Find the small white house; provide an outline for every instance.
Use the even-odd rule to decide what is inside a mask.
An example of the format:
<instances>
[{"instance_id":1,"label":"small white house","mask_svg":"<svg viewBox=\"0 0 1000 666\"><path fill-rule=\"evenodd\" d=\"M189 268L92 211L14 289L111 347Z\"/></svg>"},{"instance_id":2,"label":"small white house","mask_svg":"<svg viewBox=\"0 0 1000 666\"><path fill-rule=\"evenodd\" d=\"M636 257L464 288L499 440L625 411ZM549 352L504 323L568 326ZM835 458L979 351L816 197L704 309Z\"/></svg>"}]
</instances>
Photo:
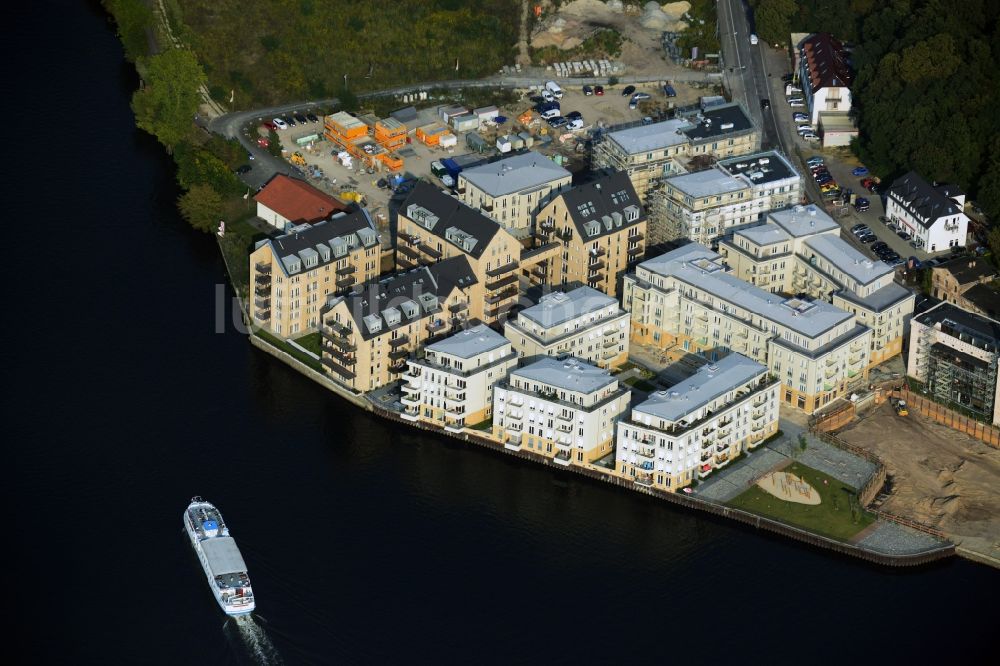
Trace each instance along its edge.
<instances>
[{"instance_id":1,"label":"small white house","mask_svg":"<svg viewBox=\"0 0 1000 666\"><path fill-rule=\"evenodd\" d=\"M952 247L965 246L969 219L964 213L965 195L957 186L945 184L929 184L915 172L911 171L895 181L887 193L886 216L913 236L921 248L929 252L938 252Z\"/></svg>"},{"instance_id":2,"label":"small white house","mask_svg":"<svg viewBox=\"0 0 1000 666\"><path fill-rule=\"evenodd\" d=\"M472 113L478 117L481 124L492 120L499 116L499 109L495 106L491 105L474 109Z\"/></svg>"},{"instance_id":3,"label":"small white house","mask_svg":"<svg viewBox=\"0 0 1000 666\"><path fill-rule=\"evenodd\" d=\"M512 149L512 142L511 137L507 135L504 135L497 138L496 143L496 148L502 153L509 153Z\"/></svg>"}]
</instances>

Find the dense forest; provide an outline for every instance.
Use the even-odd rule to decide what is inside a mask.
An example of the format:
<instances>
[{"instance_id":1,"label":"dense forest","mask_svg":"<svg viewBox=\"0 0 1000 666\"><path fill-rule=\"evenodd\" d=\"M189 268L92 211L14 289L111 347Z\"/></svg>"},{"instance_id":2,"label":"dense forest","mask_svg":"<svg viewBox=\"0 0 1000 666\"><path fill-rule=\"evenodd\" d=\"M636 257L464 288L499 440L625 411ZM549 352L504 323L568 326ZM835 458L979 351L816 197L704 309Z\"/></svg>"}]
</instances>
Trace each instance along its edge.
<instances>
[{"instance_id":1,"label":"dense forest","mask_svg":"<svg viewBox=\"0 0 1000 666\"><path fill-rule=\"evenodd\" d=\"M364 0L279 0L249 3L235 0L171 0L171 23L181 39L192 47L203 65L213 97L226 101L235 90L235 107L241 108L340 95L345 85L353 93L408 83L455 78L475 78L495 73L502 65L513 63L519 25L519 3L515 0Z\"/></svg>"},{"instance_id":2,"label":"dense forest","mask_svg":"<svg viewBox=\"0 0 1000 666\"><path fill-rule=\"evenodd\" d=\"M1000 3L995 0L965 0L958 3L938 0L753 0L758 33L769 43L787 44L789 32L829 32L851 46L857 76L852 90L861 137L854 150L875 173L892 178L912 168L929 180L958 183L994 221L1000 218L1000 52Z\"/></svg>"}]
</instances>

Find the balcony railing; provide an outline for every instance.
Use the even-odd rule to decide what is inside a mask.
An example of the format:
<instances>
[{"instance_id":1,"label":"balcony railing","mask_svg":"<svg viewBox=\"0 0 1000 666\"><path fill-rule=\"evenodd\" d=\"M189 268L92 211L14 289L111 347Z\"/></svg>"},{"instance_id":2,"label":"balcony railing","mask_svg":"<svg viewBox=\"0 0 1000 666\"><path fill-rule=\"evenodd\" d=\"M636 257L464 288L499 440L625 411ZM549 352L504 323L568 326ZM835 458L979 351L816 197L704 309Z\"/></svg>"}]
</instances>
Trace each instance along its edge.
<instances>
[{"instance_id":1,"label":"balcony railing","mask_svg":"<svg viewBox=\"0 0 1000 666\"><path fill-rule=\"evenodd\" d=\"M458 302L449 306L449 311L456 313L461 312L468 309L468 305L464 302Z\"/></svg>"},{"instance_id":2,"label":"balcony railing","mask_svg":"<svg viewBox=\"0 0 1000 666\"><path fill-rule=\"evenodd\" d=\"M268 309L270 304L270 297L257 297L254 302L256 307L260 309Z\"/></svg>"},{"instance_id":3,"label":"balcony railing","mask_svg":"<svg viewBox=\"0 0 1000 666\"><path fill-rule=\"evenodd\" d=\"M389 345L394 348L409 342L409 336L405 334L401 334L397 337L389 340Z\"/></svg>"},{"instance_id":4,"label":"balcony railing","mask_svg":"<svg viewBox=\"0 0 1000 666\"><path fill-rule=\"evenodd\" d=\"M491 281L487 281L485 285L487 290L492 291L503 288L503 287L517 283L518 279L516 275L506 275L508 276Z\"/></svg>"},{"instance_id":5,"label":"balcony railing","mask_svg":"<svg viewBox=\"0 0 1000 666\"><path fill-rule=\"evenodd\" d=\"M337 288L344 289L353 285L356 281L356 277L348 275L337 280L336 281Z\"/></svg>"},{"instance_id":6,"label":"balcony railing","mask_svg":"<svg viewBox=\"0 0 1000 666\"><path fill-rule=\"evenodd\" d=\"M438 250L426 243L422 243L418 246L421 251L434 259L439 259L442 257L442 253Z\"/></svg>"},{"instance_id":7,"label":"balcony railing","mask_svg":"<svg viewBox=\"0 0 1000 666\"><path fill-rule=\"evenodd\" d=\"M255 278L256 284L269 284L271 281L271 277L270 273L263 274L258 272Z\"/></svg>"},{"instance_id":8,"label":"balcony railing","mask_svg":"<svg viewBox=\"0 0 1000 666\"><path fill-rule=\"evenodd\" d=\"M336 269L337 275L348 275L352 274L356 272L356 268L353 264L349 264Z\"/></svg>"},{"instance_id":9,"label":"balcony railing","mask_svg":"<svg viewBox=\"0 0 1000 666\"><path fill-rule=\"evenodd\" d=\"M327 346L328 347L324 347L323 351L336 359L343 365L346 367L350 367L356 365L355 355L351 352L340 351L339 349Z\"/></svg>"},{"instance_id":10,"label":"balcony railing","mask_svg":"<svg viewBox=\"0 0 1000 666\"><path fill-rule=\"evenodd\" d=\"M255 265L256 272L260 275L270 275L272 268L270 263L257 262Z\"/></svg>"},{"instance_id":11,"label":"balcony railing","mask_svg":"<svg viewBox=\"0 0 1000 666\"><path fill-rule=\"evenodd\" d=\"M444 320L436 319L431 319L427 324L427 330L433 333L439 331L443 330L447 325Z\"/></svg>"},{"instance_id":12,"label":"balcony railing","mask_svg":"<svg viewBox=\"0 0 1000 666\"><path fill-rule=\"evenodd\" d=\"M518 262L510 262L510 263L503 265L491 270L486 271L486 275L489 277L497 277L505 274L515 270L518 266Z\"/></svg>"},{"instance_id":13,"label":"balcony railing","mask_svg":"<svg viewBox=\"0 0 1000 666\"><path fill-rule=\"evenodd\" d=\"M390 351L388 355L391 360L396 360L408 357L409 351L405 349L396 349L391 351Z\"/></svg>"},{"instance_id":14,"label":"balcony railing","mask_svg":"<svg viewBox=\"0 0 1000 666\"><path fill-rule=\"evenodd\" d=\"M354 373L327 356L323 356L321 359L321 363L330 370L346 379L354 379L356 375Z\"/></svg>"}]
</instances>

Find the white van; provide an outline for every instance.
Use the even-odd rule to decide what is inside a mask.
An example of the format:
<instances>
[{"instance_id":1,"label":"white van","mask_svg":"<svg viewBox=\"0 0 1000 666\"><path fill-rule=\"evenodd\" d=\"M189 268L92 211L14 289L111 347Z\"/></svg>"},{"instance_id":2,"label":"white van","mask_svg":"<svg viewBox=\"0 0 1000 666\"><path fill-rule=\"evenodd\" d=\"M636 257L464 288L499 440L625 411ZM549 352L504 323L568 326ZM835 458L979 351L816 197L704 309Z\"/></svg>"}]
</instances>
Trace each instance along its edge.
<instances>
[{"instance_id":1,"label":"white van","mask_svg":"<svg viewBox=\"0 0 1000 666\"><path fill-rule=\"evenodd\" d=\"M545 85L545 89L551 93L555 99L561 99L563 96L563 91L557 83L553 81L548 81Z\"/></svg>"},{"instance_id":2,"label":"white van","mask_svg":"<svg viewBox=\"0 0 1000 666\"><path fill-rule=\"evenodd\" d=\"M757 45L758 43L758 38L756 34L750 34L749 38L750 40L750 44L753 45Z\"/></svg>"}]
</instances>

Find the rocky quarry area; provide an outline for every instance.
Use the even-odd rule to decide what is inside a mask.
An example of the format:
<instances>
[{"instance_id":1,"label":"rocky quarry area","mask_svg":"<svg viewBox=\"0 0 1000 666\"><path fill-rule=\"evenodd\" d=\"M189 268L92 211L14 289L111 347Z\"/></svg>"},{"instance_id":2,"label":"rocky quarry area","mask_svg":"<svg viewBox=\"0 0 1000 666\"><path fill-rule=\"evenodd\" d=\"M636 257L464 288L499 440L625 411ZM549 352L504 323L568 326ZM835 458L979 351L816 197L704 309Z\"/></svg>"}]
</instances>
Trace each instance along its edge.
<instances>
[{"instance_id":1,"label":"rocky quarry area","mask_svg":"<svg viewBox=\"0 0 1000 666\"><path fill-rule=\"evenodd\" d=\"M608 28L616 30L627 37L630 41L638 43L650 41L655 45L662 31L681 31L688 25L681 19L690 8L690 3L685 1L662 4L652 1L642 5L624 3L620 0L574 0L560 7L558 11L547 16L535 29L531 37L531 46L538 49L551 46L564 50L569 50L577 47L598 30Z\"/></svg>"}]
</instances>

